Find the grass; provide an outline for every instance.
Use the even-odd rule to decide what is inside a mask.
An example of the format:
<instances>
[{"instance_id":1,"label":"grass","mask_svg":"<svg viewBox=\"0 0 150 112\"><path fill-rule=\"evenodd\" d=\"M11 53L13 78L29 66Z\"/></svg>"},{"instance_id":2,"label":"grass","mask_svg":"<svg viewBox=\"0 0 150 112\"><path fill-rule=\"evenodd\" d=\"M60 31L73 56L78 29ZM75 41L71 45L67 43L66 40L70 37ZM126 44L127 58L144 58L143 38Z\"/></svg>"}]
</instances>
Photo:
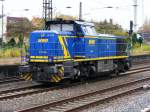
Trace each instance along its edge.
<instances>
[{"instance_id":1,"label":"grass","mask_svg":"<svg viewBox=\"0 0 150 112\"><path fill-rule=\"evenodd\" d=\"M134 47L131 54L134 55L148 54L150 54L150 45L146 44L141 45L143 46L138 45L134 45L136 46Z\"/></svg>"},{"instance_id":2,"label":"grass","mask_svg":"<svg viewBox=\"0 0 150 112\"><path fill-rule=\"evenodd\" d=\"M21 51L24 51L23 48L4 48L6 49L1 49L0 52L0 58L5 58L16 57L20 57L21 55Z\"/></svg>"}]
</instances>

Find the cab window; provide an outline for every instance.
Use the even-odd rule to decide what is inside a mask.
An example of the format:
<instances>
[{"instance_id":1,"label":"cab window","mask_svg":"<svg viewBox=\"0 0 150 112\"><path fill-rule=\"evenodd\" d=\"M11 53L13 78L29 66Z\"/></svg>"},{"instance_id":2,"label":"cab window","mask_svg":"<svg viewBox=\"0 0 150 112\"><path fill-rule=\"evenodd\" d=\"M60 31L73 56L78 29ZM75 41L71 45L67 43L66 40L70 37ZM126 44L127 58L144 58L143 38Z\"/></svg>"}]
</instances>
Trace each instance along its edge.
<instances>
[{"instance_id":1,"label":"cab window","mask_svg":"<svg viewBox=\"0 0 150 112\"><path fill-rule=\"evenodd\" d=\"M73 31L73 24L51 24L50 26L50 30L59 31Z\"/></svg>"},{"instance_id":2,"label":"cab window","mask_svg":"<svg viewBox=\"0 0 150 112\"><path fill-rule=\"evenodd\" d=\"M96 31L95 30L94 26L82 26L83 31L85 35L97 35Z\"/></svg>"}]
</instances>

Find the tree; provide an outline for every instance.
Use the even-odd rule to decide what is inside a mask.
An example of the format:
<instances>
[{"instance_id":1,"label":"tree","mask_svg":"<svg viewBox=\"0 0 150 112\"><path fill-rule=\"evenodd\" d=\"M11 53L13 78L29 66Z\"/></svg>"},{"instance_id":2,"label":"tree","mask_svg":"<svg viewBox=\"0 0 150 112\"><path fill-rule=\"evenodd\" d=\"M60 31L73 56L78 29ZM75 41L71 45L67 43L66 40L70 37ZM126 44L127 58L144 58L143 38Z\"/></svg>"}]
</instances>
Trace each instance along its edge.
<instances>
[{"instance_id":1,"label":"tree","mask_svg":"<svg viewBox=\"0 0 150 112\"><path fill-rule=\"evenodd\" d=\"M110 19L109 23L106 19L103 21L99 22L95 22L96 31L99 33L115 34L122 35L126 35L125 31L124 33L123 30L120 25L116 24L114 24L112 19Z\"/></svg>"},{"instance_id":2,"label":"tree","mask_svg":"<svg viewBox=\"0 0 150 112\"><path fill-rule=\"evenodd\" d=\"M139 37L138 41L140 45L141 47L144 41L144 38L140 37Z\"/></svg>"},{"instance_id":3,"label":"tree","mask_svg":"<svg viewBox=\"0 0 150 112\"><path fill-rule=\"evenodd\" d=\"M138 47L136 46L139 45L141 46L143 44L144 38L140 35L136 33L133 33L132 36L132 44L134 47Z\"/></svg>"},{"instance_id":4,"label":"tree","mask_svg":"<svg viewBox=\"0 0 150 112\"><path fill-rule=\"evenodd\" d=\"M32 26L32 30L38 30L43 28L44 23L44 19L42 18L37 17L33 17L31 21Z\"/></svg>"},{"instance_id":5,"label":"tree","mask_svg":"<svg viewBox=\"0 0 150 112\"><path fill-rule=\"evenodd\" d=\"M144 22L143 26L139 28L139 32L142 32L145 33L143 32L150 33L150 20L146 19Z\"/></svg>"},{"instance_id":6,"label":"tree","mask_svg":"<svg viewBox=\"0 0 150 112\"><path fill-rule=\"evenodd\" d=\"M2 42L3 42L1 37L0 40L0 46L2 46Z\"/></svg>"},{"instance_id":7,"label":"tree","mask_svg":"<svg viewBox=\"0 0 150 112\"><path fill-rule=\"evenodd\" d=\"M7 38L12 37L17 37L22 34L24 36L28 36L28 35L31 30L31 23L27 18L21 17L8 17L7 20Z\"/></svg>"},{"instance_id":8,"label":"tree","mask_svg":"<svg viewBox=\"0 0 150 112\"><path fill-rule=\"evenodd\" d=\"M23 39L21 35L19 35L19 39L18 46L19 47L21 48L23 45Z\"/></svg>"},{"instance_id":9,"label":"tree","mask_svg":"<svg viewBox=\"0 0 150 112\"><path fill-rule=\"evenodd\" d=\"M16 46L16 42L14 38L11 38L9 42L8 41L7 46L14 47Z\"/></svg>"},{"instance_id":10,"label":"tree","mask_svg":"<svg viewBox=\"0 0 150 112\"><path fill-rule=\"evenodd\" d=\"M64 20L77 20L77 17L68 15L60 14L54 18L62 18Z\"/></svg>"},{"instance_id":11,"label":"tree","mask_svg":"<svg viewBox=\"0 0 150 112\"><path fill-rule=\"evenodd\" d=\"M138 42L137 35L136 33L133 33L132 38L132 44L134 45Z\"/></svg>"}]
</instances>

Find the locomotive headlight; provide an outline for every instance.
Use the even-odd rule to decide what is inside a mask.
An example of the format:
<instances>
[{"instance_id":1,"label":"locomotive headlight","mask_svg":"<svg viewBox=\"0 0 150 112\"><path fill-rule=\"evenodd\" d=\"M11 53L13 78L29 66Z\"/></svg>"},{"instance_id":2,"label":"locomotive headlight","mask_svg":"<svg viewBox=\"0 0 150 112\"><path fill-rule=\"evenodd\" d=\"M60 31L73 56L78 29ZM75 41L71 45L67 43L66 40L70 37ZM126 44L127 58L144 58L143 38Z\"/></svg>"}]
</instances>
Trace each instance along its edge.
<instances>
[{"instance_id":1,"label":"locomotive headlight","mask_svg":"<svg viewBox=\"0 0 150 112\"><path fill-rule=\"evenodd\" d=\"M49 62L52 62L53 58L52 60L52 57L50 57L48 58Z\"/></svg>"}]
</instances>

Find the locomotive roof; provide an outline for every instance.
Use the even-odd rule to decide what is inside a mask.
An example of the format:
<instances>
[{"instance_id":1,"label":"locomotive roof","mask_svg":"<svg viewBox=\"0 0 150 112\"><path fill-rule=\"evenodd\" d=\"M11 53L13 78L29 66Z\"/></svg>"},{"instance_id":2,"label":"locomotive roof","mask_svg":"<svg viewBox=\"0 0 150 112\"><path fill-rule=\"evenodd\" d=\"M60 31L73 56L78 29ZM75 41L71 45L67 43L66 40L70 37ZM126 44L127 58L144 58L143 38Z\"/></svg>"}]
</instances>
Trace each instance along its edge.
<instances>
[{"instance_id":1,"label":"locomotive roof","mask_svg":"<svg viewBox=\"0 0 150 112\"><path fill-rule=\"evenodd\" d=\"M99 34L99 36L107 37L118 38L128 38L125 36L119 36L108 34Z\"/></svg>"},{"instance_id":2,"label":"locomotive roof","mask_svg":"<svg viewBox=\"0 0 150 112\"><path fill-rule=\"evenodd\" d=\"M48 21L47 20L46 25L57 24L74 24L85 25L88 26L86 25L93 26L94 26L94 24L89 22L87 22L80 20L54 20L52 21Z\"/></svg>"}]
</instances>

